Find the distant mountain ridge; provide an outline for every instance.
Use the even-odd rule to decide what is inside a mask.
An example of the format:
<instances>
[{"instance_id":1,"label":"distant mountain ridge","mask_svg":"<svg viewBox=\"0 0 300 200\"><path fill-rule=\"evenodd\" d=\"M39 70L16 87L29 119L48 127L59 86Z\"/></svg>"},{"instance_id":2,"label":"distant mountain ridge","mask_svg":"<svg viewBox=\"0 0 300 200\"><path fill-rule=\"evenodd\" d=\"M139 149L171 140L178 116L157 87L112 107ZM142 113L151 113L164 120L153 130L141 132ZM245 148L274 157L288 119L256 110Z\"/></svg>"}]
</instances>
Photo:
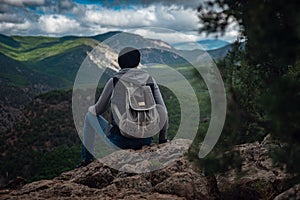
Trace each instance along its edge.
<instances>
[{"instance_id":1,"label":"distant mountain ridge","mask_svg":"<svg viewBox=\"0 0 300 200\"><path fill-rule=\"evenodd\" d=\"M11 37L1 34L0 35L0 43L3 43L10 46L15 47L19 47L19 43L17 42Z\"/></svg>"},{"instance_id":2,"label":"distant mountain ridge","mask_svg":"<svg viewBox=\"0 0 300 200\"><path fill-rule=\"evenodd\" d=\"M204 39L206 40L201 40L196 42L201 45L204 49L209 50L213 50L222 48L224 48L222 47L232 44L228 42L223 40L217 39Z\"/></svg>"},{"instance_id":3,"label":"distant mountain ridge","mask_svg":"<svg viewBox=\"0 0 300 200\"><path fill-rule=\"evenodd\" d=\"M181 60L175 59L176 56L167 55L169 50L173 50L172 46L160 40L147 39L139 35L115 31L88 37L70 36L65 36L60 38L37 36L10 36L0 35L0 50L1 58L0 62L1 66L0 71L0 79L4 80L7 84L14 85L20 87L31 87L40 85L40 91L62 88L63 87L71 87L77 72L81 64L91 50L105 40L117 34L122 33L124 37L132 38L133 45L143 43L158 49L167 50L163 52L158 52L154 55L148 57L146 62L154 63L162 60L167 63L184 62ZM217 50L208 51L208 53L212 52L212 57L216 56L217 60L225 55L230 48L215 49ZM144 50L143 55L147 56L147 50ZM110 51L108 47L104 51ZM103 52L104 58L107 55ZM19 71L15 71L17 66ZM197 53L201 54L202 50ZM165 55L165 59L161 57ZM166 59L171 59L167 61Z\"/></svg>"},{"instance_id":4,"label":"distant mountain ridge","mask_svg":"<svg viewBox=\"0 0 300 200\"><path fill-rule=\"evenodd\" d=\"M177 49L182 50L196 50L196 49L208 51L219 49L229 45L231 45L232 44L228 42L223 40L217 39L203 39L205 40L201 40L194 42L186 42L176 43L172 45Z\"/></svg>"},{"instance_id":5,"label":"distant mountain ridge","mask_svg":"<svg viewBox=\"0 0 300 200\"><path fill-rule=\"evenodd\" d=\"M133 46L142 44L146 47L149 46L153 47L141 49L142 58L141 63L144 65L150 63L155 63L164 64L172 67L179 65L177 70L183 66L191 64L184 58L174 53L177 52L182 55L187 54L195 58L204 55L204 51L200 50L188 51L177 51L169 44L161 40L147 39L139 35L121 32L110 32L102 34L88 37L70 36L59 37L61 38L38 36L10 36L0 35L0 76L1 90L2 94L0 98L1 105L5 105L5 110L18 109L27 103L37 95L46 92L57 89L71 89L79 68L85 59L89 60L91 65L107 67L111 65L111 68L106 69L100 82L106 82L118 68L116 51L121 50L112 51L112 49L104 44L103 41L109 39L114 42L114 36L121 33L123 37L130 39ZM206 51L215 59L222 59L232 47L229 45L223 48L210 51ZM188 80L194 74L192 69L181 71ZM100 53L94 57L98 59L94 59L91 52L96 46ZM0 125L5 131L6 120L0 120ZM118 48L118 40L114 46ZM15 94L19 94L19 98L16 98ZM124 44L125 46L127 41L123 40ZM0 113L4 116L7 114ZM14 115L12 118L17 119Z\"/></svg>"}]
</instances>

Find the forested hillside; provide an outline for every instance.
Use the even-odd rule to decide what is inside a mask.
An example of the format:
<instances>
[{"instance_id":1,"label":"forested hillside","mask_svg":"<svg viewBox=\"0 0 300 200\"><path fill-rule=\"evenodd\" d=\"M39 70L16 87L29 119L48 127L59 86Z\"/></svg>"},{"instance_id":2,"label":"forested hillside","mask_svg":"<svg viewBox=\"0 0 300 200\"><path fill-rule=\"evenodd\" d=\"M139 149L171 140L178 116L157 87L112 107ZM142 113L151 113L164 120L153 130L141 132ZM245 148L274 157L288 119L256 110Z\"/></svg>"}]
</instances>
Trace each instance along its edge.
<instances>
[{"instance_id":1,"label":"forested hillside","mask_svg":"<svg viewBox=\"0 0 300 200\"><path fill-rule=\"evenodd\" d=\"M300 163L300 128L299 124L300 108L300 94L300 72L299 43L300 39L299 28L299 12L295 8L298 4L296 0L286 1L282 0L276 1L237 1L225 0L223 1L207 2L198 7L200 23L204 24L200 31L211 33L224 33L232 24L232 19L240 26L240 39L236 43L230 54L218 64L223 76L227 88L228 104L228 109L226 121L218 147L214 149L210 156L200 162L212 174L223 170L222 166L226 168L231 164L233 168L239 170L238 159L238 153L229 157L224 155L224 151L232 149L233 145L253 141L262 141L265 135L270 134L274 144L280 143L280 147L268 149L274 164L282 167L286 172L295 174L290 180L291 185L299 183ZM222 11L213 11L214 7L222 8Z\"/></svg>"}]
</instances>

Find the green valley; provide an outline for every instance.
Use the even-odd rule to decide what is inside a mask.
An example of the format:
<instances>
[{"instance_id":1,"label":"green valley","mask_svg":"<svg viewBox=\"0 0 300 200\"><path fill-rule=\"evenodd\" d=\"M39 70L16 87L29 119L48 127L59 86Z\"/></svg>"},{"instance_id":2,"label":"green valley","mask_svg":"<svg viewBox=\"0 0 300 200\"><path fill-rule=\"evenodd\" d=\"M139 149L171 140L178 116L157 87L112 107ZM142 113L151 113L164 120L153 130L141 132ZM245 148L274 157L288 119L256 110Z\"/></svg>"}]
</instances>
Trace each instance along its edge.
<instances>
[{"instance_id":1,"label":"green valley","mask_svg":"<svg viewBox=\"0 0 300 200\"><path fill-rule=\"evenodd\" d=\"M75 77L79 68L89 52L102 41L119 32L110 32L105 34L89 37L80 37L70 36L59 38L39 36L8 36L0 35L0 79L2 95L0 99L0 104L3 118L0 122L1 129L0 142L0 155L1 159L0 176L7 181L13 179L17 176L21 176L30 181L54 177L63 171L69 170L75 167L80 160L80 152L81 142L76 131L72 117L71 102L72 88ZM201 113L199 132L205 133L207 128L210 109L209 95L206 87L199 75L184 59L178 58L171 53L154 50L148 55L149 49L145 49L143 53L148 56L143 62L153 63L162 61L168 64L186 78L195 91ZM170 121L167 138L172 139L177 132L182 115L178 100L172 91L162 84L161 89L167 106ZM108 70L104 76L104 80L111 76L114 71ZM15 109L19 112L10 112ZM188 95L184 99L189 100ZM181 63L176 66L176 62ZM158 141L155 136L154 141Z\"/></svg>"}]
</instances>

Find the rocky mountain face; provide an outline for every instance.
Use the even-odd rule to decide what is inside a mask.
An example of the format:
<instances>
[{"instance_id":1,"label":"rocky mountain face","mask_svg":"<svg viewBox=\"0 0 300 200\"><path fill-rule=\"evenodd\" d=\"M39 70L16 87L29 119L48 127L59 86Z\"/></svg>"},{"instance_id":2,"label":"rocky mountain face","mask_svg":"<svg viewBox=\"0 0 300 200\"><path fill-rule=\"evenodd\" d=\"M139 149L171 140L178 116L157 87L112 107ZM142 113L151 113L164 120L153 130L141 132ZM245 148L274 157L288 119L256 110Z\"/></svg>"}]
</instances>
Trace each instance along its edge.
<instances>
[{"instance_id":1,"label":"rocky mountain face","mask_svg":"<svg viewBox=\"0 0 300 200\"><path fill-rule=\"evenodd\" d=\"M268 155L268 150L273 145L267 138L261 143L244 144L236 147L244 160L241 171L238 173L231 171L213 176L205 176L197 165L191 162L184 156L180 156L167 166L158 170L145 173L129 173L111 168L96 160L88 166L79 168L63 173L59 176L51 180L43 180L23 185L25 181L20 178L14 182L11 182L6 189L0 190L0 199L109 199L275 199L299 199L300 195L299 184L292 187L284 185L291 175L286 174L283 169L273 166L272 162ZM141 154L146 151L156 151L165 152L168 148L176 152L186 148L188 144L184 141L179 139L167 144L155 145L139 150ZM144 165L137 163L131 167L138 167L142 170L148 166L146 160ZM131 157L118 157L118 161L130 162ZM165 157L164 152L156 159L161 159Z\"/></svg>"}]
</instances>

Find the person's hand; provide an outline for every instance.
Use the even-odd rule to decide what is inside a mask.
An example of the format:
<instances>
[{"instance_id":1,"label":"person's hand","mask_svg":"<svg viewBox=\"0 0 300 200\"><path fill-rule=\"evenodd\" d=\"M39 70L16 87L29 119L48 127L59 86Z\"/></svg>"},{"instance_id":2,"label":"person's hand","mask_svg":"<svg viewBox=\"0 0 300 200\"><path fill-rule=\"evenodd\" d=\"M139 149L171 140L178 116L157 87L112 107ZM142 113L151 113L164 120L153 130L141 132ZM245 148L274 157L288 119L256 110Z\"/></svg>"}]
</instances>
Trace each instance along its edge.
<instances>
[{"instance_id":1,"label":"person's hand","mask_svg":"<svg viewBox=\"0 0 300 200\"><path fill-rule=\"evenodd\" d=\"M88 109L88 111L92 114L96 116L96 112L94 104L92 107L91 105Z\"/></svg>"}]
</instances>

